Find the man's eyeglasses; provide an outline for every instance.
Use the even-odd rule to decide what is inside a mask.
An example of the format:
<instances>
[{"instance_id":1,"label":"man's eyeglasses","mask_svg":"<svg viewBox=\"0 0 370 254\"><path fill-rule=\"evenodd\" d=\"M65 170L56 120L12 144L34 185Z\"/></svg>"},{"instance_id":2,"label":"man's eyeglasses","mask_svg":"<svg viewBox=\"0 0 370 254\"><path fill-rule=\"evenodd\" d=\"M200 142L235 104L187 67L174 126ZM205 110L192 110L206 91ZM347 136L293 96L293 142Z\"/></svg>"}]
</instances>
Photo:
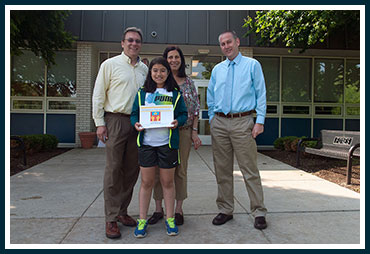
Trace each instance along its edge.
<instances>
[{"instance_id":1,"label":"man's eyeglasses","mask_svg":"<svg viewBox=\"0 0 370 254\"><path fill-rule=\"evenodd\" d=\"M141 44L141 40L137 39L129 38L124 40L128 41L129 43L133 43L134 41L138 44Z\"/></svg>"}]
</instances>

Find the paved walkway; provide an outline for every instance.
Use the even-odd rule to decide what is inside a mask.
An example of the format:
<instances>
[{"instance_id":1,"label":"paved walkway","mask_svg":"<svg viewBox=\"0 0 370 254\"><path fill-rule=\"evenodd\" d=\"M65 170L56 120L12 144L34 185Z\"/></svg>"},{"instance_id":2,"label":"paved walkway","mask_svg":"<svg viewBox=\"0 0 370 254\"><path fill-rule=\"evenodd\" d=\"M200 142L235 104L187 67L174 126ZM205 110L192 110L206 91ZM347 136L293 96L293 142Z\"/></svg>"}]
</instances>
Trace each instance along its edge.
<instances>
[{"instance_id":1,"label":"paved walkway","mask_svg":"<svg viewBox=\"0 0 370 254\"><path fill-rule=\"evenodd\" d=\"M215 202L217 191L210 146L203 146L197 151L192 150L189 162L188 179L189 198L184 202L185 224L179 227L180 233L177 237L170 237L165 234L164 220L148 228L148 237L137 240L133 235L134 228L127 227L120 225L122 237L116 240L105 238L105 230L102 187L105 159L104 148L84 149L74 149L11 177L10 182L10 244L119 244L119 248L134 247L126 244L242 244L241 248L259 248L265 244L351 244L355 247L365 246L360 237L360 194L297 169L263 155L259 154L258 161L264 189L265 201L268 211L267 219L268 228L262 231L253 228L253 219L250 213L248 196L238 166L235 164L235 208L234 219L222 226L215 226L210 222L218 212ZM139 180L134 191L134 196L128 213L137 219L138 216L138 198ZM154 211L154 202L150 203L149 215ZM165 245L157 245L153 248L166 248ZM81 246L71 245L71 249ZM101 245L96 248L105 248Z\"/></svg>"}]
</instances>

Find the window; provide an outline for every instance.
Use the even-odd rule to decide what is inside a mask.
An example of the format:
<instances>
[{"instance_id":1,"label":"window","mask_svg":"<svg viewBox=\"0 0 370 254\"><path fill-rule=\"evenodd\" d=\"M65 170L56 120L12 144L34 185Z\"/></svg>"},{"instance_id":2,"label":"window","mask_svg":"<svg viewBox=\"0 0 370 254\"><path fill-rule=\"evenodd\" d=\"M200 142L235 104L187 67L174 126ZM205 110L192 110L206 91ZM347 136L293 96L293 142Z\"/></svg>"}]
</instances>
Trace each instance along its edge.
<instances>
[{"instance_id":1,"label":"window","mask_svg":"<svg viewBox=\"0 0 370 254\"><path fill-rule=\"evenodd\" d=\"M192 69L191 78L194 79L204 79L208 80L210 79L212 70L215 65L221 61L221 57L203 56L195 56L192 61Z\"/></svg>"},{"instance_id":2,"label":"window","mask_svg":"<svg viewBox=\"0 0 370 254\"><path fill-rule=\"evenodd\" d=\"M347 60L346 69L346 73L345 94L345 102L348 103L360 103L360 64L359 60Z\"/></svg>"},{"instance_id":3,"label":"window","mask_svg":"<svg viewBox=\"0 0 370 254\"><path fill-rule=\"evenodd\" d=\"M360 115L360 107L347 107L346 110L346 114L349 115Z\"/></svg>"},{"instance_id":4,"label":"window","mask_svg":"<svg viewBox=\"0 0 370 254\"><path fill-rule=\"evenodd\" d=\"M55 60L56 64L49 67L46 66L42 58L35 56L32 51L24 50L22 55L12 57L11 76L11 102L13 111L30 112L39 112L60 111L72 111L76 110L76 105L75 101L76 95L76 51L58 51L55 55ZM45 78L47 78L47 86L45 83Z\"/></svg>"},{"instance_id":5,"label":"window","mask_svg":"<svg viewBox=\"0 0 370 254\"><path fill-rule=\"evenodd\" d=\"M11 96L44 96L44 87L45 69L44 62L41 57L37 57L30 51L23 51L23 55L12 57L11 80Z\"/></svg>"},{"instance_id":6,"label":"window","mask_svg":"<svg viewBox=\"0 0 370 254\"><path fill-rule=\"evenodd\" d=\"M269 114L277 114L278 112L277 105L267 105L266 109L266 113Z\"/></svg>"},{"instance_id":7,"label":"window","mask_svg":"<svg viewBox=\"0 0 370 254\"><path fill-rule=\"evenodd\" d=\"M262 66L263 71L265 80L266 88L266 98L268 102L278 102L279 100L279 71L280 59L277 57L256 57L256 60L258 60Z\"/></svg>"},{"instance_id":8,"label":"window","mask_svg":"<svg viewBox=\"0 0 370 254\"><path fill-rule=\"evenodd\" d=\"M48 74L47 97L76 97L76 56L75 52L63 51L58 53L56 56L56 65L51 66L48 70Z\"/></svg>"},{"instance_id":9,"label":"window","mask_svg":"<svg viewBox=\"0 0 370 254\"><path fill-rule=\"evenodd\" d=\"M297 58L283 58L282 63L282 99L283 102L311 102L311 59Z\"/></svg>"},{"instance_id":10,"label":"window","mask_svg":"<svg viewBox=\"0 0 370 254\"><path fill-rule=\"evenodd\" d=\"M100 52L99 57L99 66L106 60L109 58L112 58L113 57L121 54L121 52Z\"/></svg>"},{"instance_id":11,"label":"window","mask_svg":"<svg viewBox=\"0 0 370 254\"><path fill-rule=\"evenodd\" d=\"M308 106L291 106L287 105L286 107L284 104L283 109L283 114L293 114L304 115L308 115L310 112L310 107Z\"/></svg>"},{"instance_id":12,"label":"window","mask_svg":"<svg viewBox=\"0 0 370 254\"><path fill-rule=\"evenodd\" d=\"M341 107L339 106L316 106L315 109L315 114L318 115L340 115L342 114Z\"/></svg>"},{"instance_id":13,"label":"window","mask_svg":"<svg viewBox=\"0 0 370 254\"><path fill-rule=\"evenodd\" d=\"M48 109L51 110L76 110L76 102L74 101L49 101L49 105Z\"/></svg>"},{"instance_id":14,"label":"window","mask_svg":"<svg viewBox=\"0 0 370 254\"><path fill-rule=\"evenodd\" d=\"M13 105L13 109L24 110L22 109L37 110L42 110L43 108L42 101L30 100L14 100Z\"/></svg>"},{"instance_id":15,"label":"window","mask_svg":"<svg viewBox=\"0 0 370 254\"><path fill-rule=\"evenodd\" d=\"M100 62L100 66L107 58L108 60L108 53L101 52L100 54L100 58L99 56L100 59L99 64Z\"/></svg>"},{"instance_id":16,"label":"window","mask_svg":"<svg viewBox=\"0 0 370 254\"><path fill-rule=\"evenodd\" d=\"M337 103L343 103L343 75L344 63L343 59L315 59L315 69L314 98L314 102Z\"/></svg>"}]
</instances>

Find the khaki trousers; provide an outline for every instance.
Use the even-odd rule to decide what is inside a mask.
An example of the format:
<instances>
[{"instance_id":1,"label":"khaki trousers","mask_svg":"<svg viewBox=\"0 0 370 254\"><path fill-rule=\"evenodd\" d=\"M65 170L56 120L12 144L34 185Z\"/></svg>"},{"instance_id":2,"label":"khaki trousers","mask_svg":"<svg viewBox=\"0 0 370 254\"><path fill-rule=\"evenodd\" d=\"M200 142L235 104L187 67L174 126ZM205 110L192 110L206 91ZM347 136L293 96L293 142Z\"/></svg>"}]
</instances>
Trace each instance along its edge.
<instances>
[{"instance_id":1,"label":"khaki trousers","mask_svg":"<svg viewBox=\"0 0 370 254\"><path fill-rule=\"evenodd\" d=\"M107 222L116 221L118 215L126 215L128 206L131 201L134 187L138 178L139 173L138 156L136 141L137 134L130 122L130 118L126 115L120 114L114 114L110 113L105 116L108 138L106 142L106 164L104 176L104 190L105 218Z\"/></svg>"},{"instance_id":2,"label":"khaki trousers","mask_svg":"<svg viewBox=\"0 0 370 254\"><path fill-rule=\"evenodd\" d=\"M251 134L254 123L252 115L235 118L226 118L215 115L211 122L211 129L213 156L216 178L218 186L218 196L216 202L220 212L228 215L233 213L234 209L234 189L233 174L234 152L243 177L250 201L250 208L252 213L255 217L260 216L265 216L267 211L264 205L263 190L260 175L257 166L257 148L256 143Z\"/></svg>"},{"instance_id":3,"label":"khaki trousers","mask_svg":"<svg viewBox=\"0 0 370 254\"><path fill-rule=\"evenodd\" d=\"M186 129L180 129L179 133L180 137L179 146L180 164L176 167L175 172L175 176L174 176L176 195L175 200L185 200L187 197L187 176L188 160L192 143L192 128L188 128ZM156 181L153 194L153 198L156 200L163 200L163 193L159 178L158 172L156 172Z\"/></svg>"}]
</instances>

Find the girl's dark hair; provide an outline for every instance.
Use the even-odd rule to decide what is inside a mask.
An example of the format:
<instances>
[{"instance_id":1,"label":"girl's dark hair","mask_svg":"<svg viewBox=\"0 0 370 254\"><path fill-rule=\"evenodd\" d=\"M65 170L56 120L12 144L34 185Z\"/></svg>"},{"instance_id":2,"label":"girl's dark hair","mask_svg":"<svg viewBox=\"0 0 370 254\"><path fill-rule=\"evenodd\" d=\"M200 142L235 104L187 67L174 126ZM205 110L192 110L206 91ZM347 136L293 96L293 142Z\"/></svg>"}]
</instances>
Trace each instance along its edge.
<instances>
[{"instance_id":1,"label":"girl's dark hair","mask_svg":"<svg viewBox=\"0 0 370 254\"><path fill-rule=\"evenodd\" d=\"M181 49L179 47L175 46L170 46L166 48L163 54L163 56L167 61L168 53L169 52L174 50L178 51L179 54L181 59L181 64L179 69L178 72L177 76L180 77L186 77L185 66L185 59Z\"/></svg>"},{"instance_id":2,"label":"girl's dark hair","mask_svg":"<svg viewBox=\"0 0 370 254\"><path fill-rule=\"evenodd\" d=\"M177 83L172 74L171 69L166 59L162 57L157 57L152 60L149 65L149 70L144 84L144 88L145 92L153 93L157 88L157 84L154 81L151 76L151 72L152 68L155 64L159 64L164 66L167 70L169 74L165 82L164 88L168 91L173 91L176 87L180 92L180 89Z\"/></svg>"}]
</instances>

